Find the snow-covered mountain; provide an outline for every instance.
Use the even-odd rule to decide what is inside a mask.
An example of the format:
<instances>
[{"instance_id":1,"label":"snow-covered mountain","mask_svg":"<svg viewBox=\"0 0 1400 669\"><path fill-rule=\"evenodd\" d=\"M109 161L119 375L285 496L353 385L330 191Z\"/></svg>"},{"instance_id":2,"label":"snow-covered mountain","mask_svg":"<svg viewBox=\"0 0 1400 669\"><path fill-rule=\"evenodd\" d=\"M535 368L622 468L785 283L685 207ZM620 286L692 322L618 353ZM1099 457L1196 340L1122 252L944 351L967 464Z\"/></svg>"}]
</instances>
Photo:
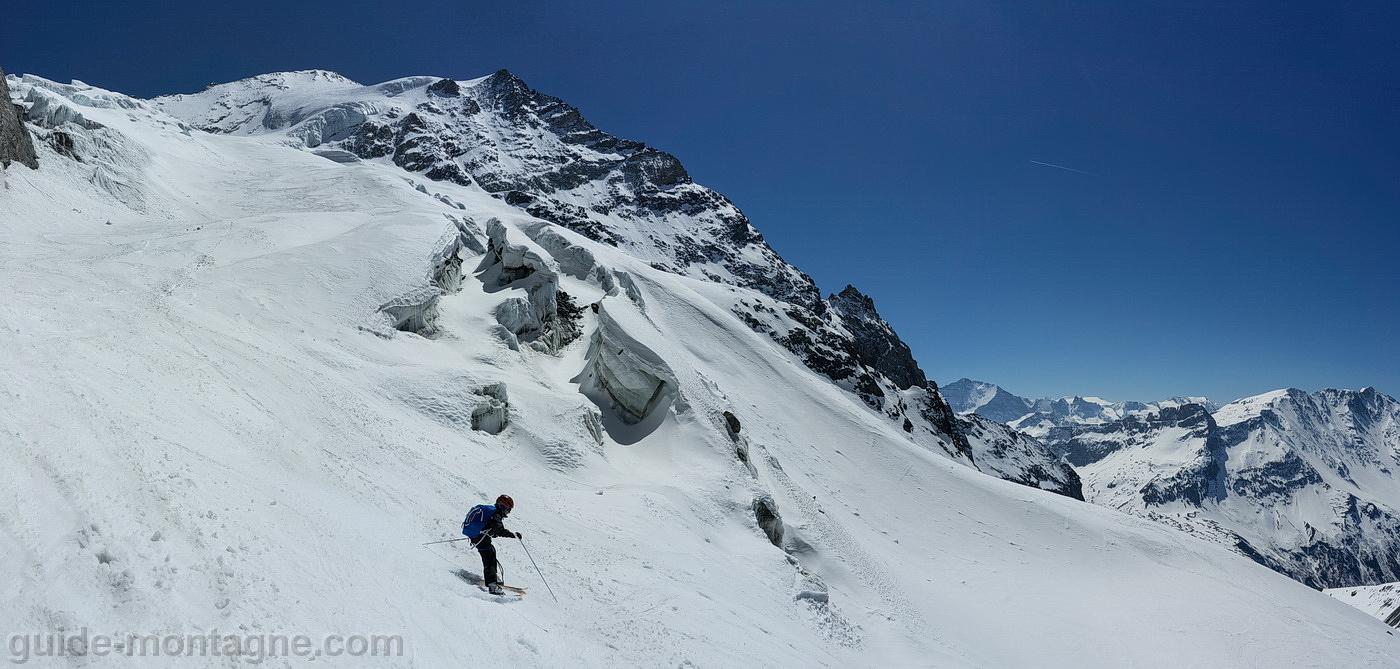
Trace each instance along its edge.
<instances>
[{"instance_id":1,"label":"snow-covered mountain","mask_svg":"<svg viewBox=\"0 0 1400 669\"><path fill-rule=\"evenodd\" d=\"M942 385L941 391L953 410L959 415L976 414L1000 423L1009 423L1031 413L1034 402L1013 394L994 384L963 378L954 382Z\"/></svg>"},{"instance_id":2,"label":"snow-covered mountain","mask_svg":"<svg viewBox=\"0 0 1400 669\"><path fill-rule=\"evenodd\" d=\"M811 279L781 259L737 208L720 194L694 183L676 157L638 142L616 138L595 128L574 108L558 99L535 91L505 69L476 80L460 82L432 77L411 77L365 87L333 72L314 70L266 75L210 87L200 93L157 98L151 102L160 109L204 131L240 135L269 135L335 157L340 150L362 159L382 159L431 180L473 185L533 215L625 251L659 268L755 289L783 301L820 310L820 294Z\"/></svg>"},{"instance_id":3,"label":"snow-covered mountain","mask_svg":"<svg viewBox=\"0 0 1400 669\"><path fill-rule=\"evenodd\" d=\"M389 163L428 179L475 187L524 212L619 249L659 269L754 290L762 295L738 300L730 308L758 331L767 333L816 369L859 395L930 448L967 460L970 452L935 384L924 376L906 346L876 312L872 301L852 287L824 301L810 278L780 258L729 199L692 181L676 157L638 142L616 138L592 126L573 106L535 91L505 69L470 82L417 76L365 87L332 72L315 70L265 75L211 87L197 94L166 96L152 101L156 107L204 130L221 134L265 136L339 160L370 160Z\"/></svg>"},{"instance_id":4,"label":"snow-covered mountain","mask_svg":"<svg viewBox=\"0 0 1400 669\"><path fill-rule=\"evenodd\" d=\"M975 413L1001 423L1005 423L1020 431L1038 438L1049 437L1056 428L1070 428L1082 425L1098 425L1118 420L1135 413L1193 403L1213 407L1208 399L1201 397L1178 397L1152 402L1124 401L1112 401L1092 396L1069 396L1058 398L1027 399L1009 392L995 384L963 378L940 388L955 412L961 415Z\"/></svg>"},{"instance_id":5,"label":"snow-covered mountain","mask_svg":"<svg viewBox=\"0 0 1400 669\"><path fill-rule=\"evenodd\" d=\"M1310 585L1331 587L1381 583L1400 579L1400 439L1400 402L1370 388L1359 391L1325 390L1310 394L1292 388L1233 401L1211 414L1206 407L1190 404L1134 414L1116 422L1075 428L1067 439L1050 442L1050 447L1067 458L1083 479L1086 500L1113 508L1148 516L1230 546L1259 562Z\"/></svg>"},{"instance_id":6,"label":"snow-covered mountain","mask_svg":"<svg viewBox=\"0 0 1400 669\"><path fill-rule=\"evenodd\" d=\"M1077 499L1084 500L1081 481L1077 472L1058 454L1035 438L977 414L970 414L958 418L960 427L969 441L974 458L982 471L1010 481L1055 492Z\"/></svg>"},{"instance_id":7,"label":"snow-covered mountain","mask_svg":"<svg viewBox=\"0 0 1400 669\"><path fill-rule=\"evenodd\" d=\"M1048 467L1020 486L977 471L1015 478L1042 465L1046 452L994 422L955 416L869 298L850 288L828 298L769 249L730 203L683 178L673 157L601 134L570 108L503 73L465 82L418 76L366 87L324 71L269 75L155 102L30 76L8 79L36 151L38 170L10 165L0 195L0 280L12 290L0 326L12 353L1 368L0 551L4 629L404 635L410 666L609 666L1393 666L1399 645L1378 620L1219 548L1134 517L1072 500L1067 472ZM515 495L517 528L560 600L552 602L516 543L500 542L507 580L533 589L518 603L487 596L454 574L480 566L462 544L421 545L458 535L464 510L503 491Z\"/></svg>"},{"instance_id":8,"label":"snow-covered mountain","mask_svg":"<svg viewBox=\"0 0 1400 669\"><path fill-rule=\"evenodd\" d=\"M1400 577L1400 517L1400 484L1391 471L1400 465L1400 410L1393 399L1372 389L1357 391L1326 390L1310 395L1297 390L1281 390L1241 399L1218 407L1203 398L1182 397L1152 402L1113 402L1093 397L1028 400L993 384L964 378L941 387L953 410L962 416L982 416L1004 423L1016 433L1034 437L1076 469L1087 501L1151 518L1226 545L1286 575L1317 587L1380 583Z\"/></svg>"}]
</instances>

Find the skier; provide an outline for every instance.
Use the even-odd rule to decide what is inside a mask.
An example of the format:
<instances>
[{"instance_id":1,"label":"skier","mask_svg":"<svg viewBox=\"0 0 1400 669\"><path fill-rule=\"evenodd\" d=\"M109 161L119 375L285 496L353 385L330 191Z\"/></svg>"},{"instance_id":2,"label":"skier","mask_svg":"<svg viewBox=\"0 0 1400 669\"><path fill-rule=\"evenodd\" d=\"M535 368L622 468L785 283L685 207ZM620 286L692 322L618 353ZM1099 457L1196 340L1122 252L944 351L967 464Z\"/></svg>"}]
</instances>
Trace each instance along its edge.
<instances>
[{"instance_id":1,"label":"skier","mask_svg":"<svg viewBox=\"0 0 1400 669\"><path fill-rule=\"evenodd\" d=\"M473 507L464 519L462 531L465 536L469 537L480 554L483 565L483 578L489 593L496 595L504 594L503 582L498 578L498 565L495 548L492 543L492 537L500 537L522 539L524 534L506 529L502 523L514 507L513 499L508 495L502 494L496 500L494 505L483 504Z\"/></svg>"}]
</instances>

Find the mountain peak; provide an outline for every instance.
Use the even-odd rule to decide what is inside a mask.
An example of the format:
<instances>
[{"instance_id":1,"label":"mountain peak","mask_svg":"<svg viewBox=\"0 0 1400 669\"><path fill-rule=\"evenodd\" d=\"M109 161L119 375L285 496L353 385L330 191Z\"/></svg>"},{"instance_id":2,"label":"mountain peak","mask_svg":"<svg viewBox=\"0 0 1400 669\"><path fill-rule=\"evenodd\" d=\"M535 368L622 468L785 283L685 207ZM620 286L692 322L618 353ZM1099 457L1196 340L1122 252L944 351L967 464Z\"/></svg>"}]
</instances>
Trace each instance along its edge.
<instances>
[{"instance_id":1,"label":"mountain peak","mask_svg":"<svg viewBox=\"0 0 1400 669\"><path fill-rule=\"evenodd\" d=\"M1032 410L1033 404L1030 400L1015 395L995 384L964 378L941 387L941 392L955 411L960 414L969 414L974 413L1000 423L1008 423L1024 416Z\"/></svg>"},{"instance_id":2,"label":"mountain peak","mask_svg":"<svg viewBox=\"0 0 1400 669\"><path fill-rule=\"evenodd\" d=\"M841 292L828 298L832 308L841 318L842 322L855 338L854 343L860 358L894 382L901 389L928 385L928 379L913 357L911 350L879 314L872 299L851 285L847 285Z\"/></svg>"},{"instance_id":3,"label":"mountain peak","mask_svg":"<svg viewBox=\"0 0 1400 669\"><path fill-rule=\"evenodd\" d=\"M838 293L830 295L828 300L844 314L854 316L879 319L883 322L878 313L873 299L849 283L845 288Z\"/></svg>"}]
</instances>

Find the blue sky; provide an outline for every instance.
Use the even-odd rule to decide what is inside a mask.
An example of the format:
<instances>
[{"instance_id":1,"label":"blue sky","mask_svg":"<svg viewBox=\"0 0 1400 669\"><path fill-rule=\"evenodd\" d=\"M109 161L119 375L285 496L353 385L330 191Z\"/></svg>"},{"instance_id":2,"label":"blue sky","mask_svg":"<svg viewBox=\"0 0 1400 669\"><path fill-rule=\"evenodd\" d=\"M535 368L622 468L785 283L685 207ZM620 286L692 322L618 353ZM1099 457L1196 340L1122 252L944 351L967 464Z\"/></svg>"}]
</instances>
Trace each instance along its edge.
<instances>
[{"instance_id":1,"label":"blue sky","mask_svg":"<svg viewBox=\"0 0 1400 669\"><path fill-rule=\"evenodd\" d=\"M1096 394L1120 399L1203 393L1222 400L1279 387L1365 386L1400 394L1400 88L1393 73L1400 58L1400 4L1268 2L576 2L338 2L118 3L73 0L12 6L0 28L0 67L64 80L72 78L138 95L178 92L268 71L325 67L367 83L415 73L475 77L506 66L537 88L573 103L601 128L678 154L696 179L732 197L778 250L832 292L851 282L869 294L910 344L928 373L943 382L966 376L995 381L1022 395Z\"/></svg>"}]
</instances>

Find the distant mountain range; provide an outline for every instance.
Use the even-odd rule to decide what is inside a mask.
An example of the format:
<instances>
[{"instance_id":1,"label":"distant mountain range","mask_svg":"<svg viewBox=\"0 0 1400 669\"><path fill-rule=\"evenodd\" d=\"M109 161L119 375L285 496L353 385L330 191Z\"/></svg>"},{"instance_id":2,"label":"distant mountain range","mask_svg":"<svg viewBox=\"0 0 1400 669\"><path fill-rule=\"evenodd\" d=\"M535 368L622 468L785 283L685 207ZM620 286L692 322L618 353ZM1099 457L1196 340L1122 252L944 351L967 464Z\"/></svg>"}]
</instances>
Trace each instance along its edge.
<instances>
[{"instance_id":1,"label":"distant mountain range","mask_svg":"<svg viewBox=\"0 0 1400 669\"><path fill-rule=\"evenodd\" d=\"M1028 400L989 383L963 379L941 388L954 411L991 418L1036 438L1075 469L1087 501L1150 518L1225 545L1267 566L1314 587L1337 587L1400 581L1400 402L1374 389L1303 391L1289 388L1244 398L1218 407L1203 398L1174 398L1153 402L1112 402L1095 397Z\"/></svg>"},{"instance_id":2,"label":"distant mountain range","mask_svg":"<svg viewBox=\"0 0 1400 669\"><path fill-rule=\"evenodd\" d=\"M1057 398L1030 399L1016 395L995 384L963 378L941 387L943 395L955 412L962 414L974 413L1011 426L1034 437L1046 437L1053 428L1083 425L1096 425L1119 420L1131 414L1190 403L1199 404L1214 411L1215 405L1206 397L1177 397L1151 402L1129 401L1110 401L1096 396L1069 396Z\"/></svg>"}]
</instances>

